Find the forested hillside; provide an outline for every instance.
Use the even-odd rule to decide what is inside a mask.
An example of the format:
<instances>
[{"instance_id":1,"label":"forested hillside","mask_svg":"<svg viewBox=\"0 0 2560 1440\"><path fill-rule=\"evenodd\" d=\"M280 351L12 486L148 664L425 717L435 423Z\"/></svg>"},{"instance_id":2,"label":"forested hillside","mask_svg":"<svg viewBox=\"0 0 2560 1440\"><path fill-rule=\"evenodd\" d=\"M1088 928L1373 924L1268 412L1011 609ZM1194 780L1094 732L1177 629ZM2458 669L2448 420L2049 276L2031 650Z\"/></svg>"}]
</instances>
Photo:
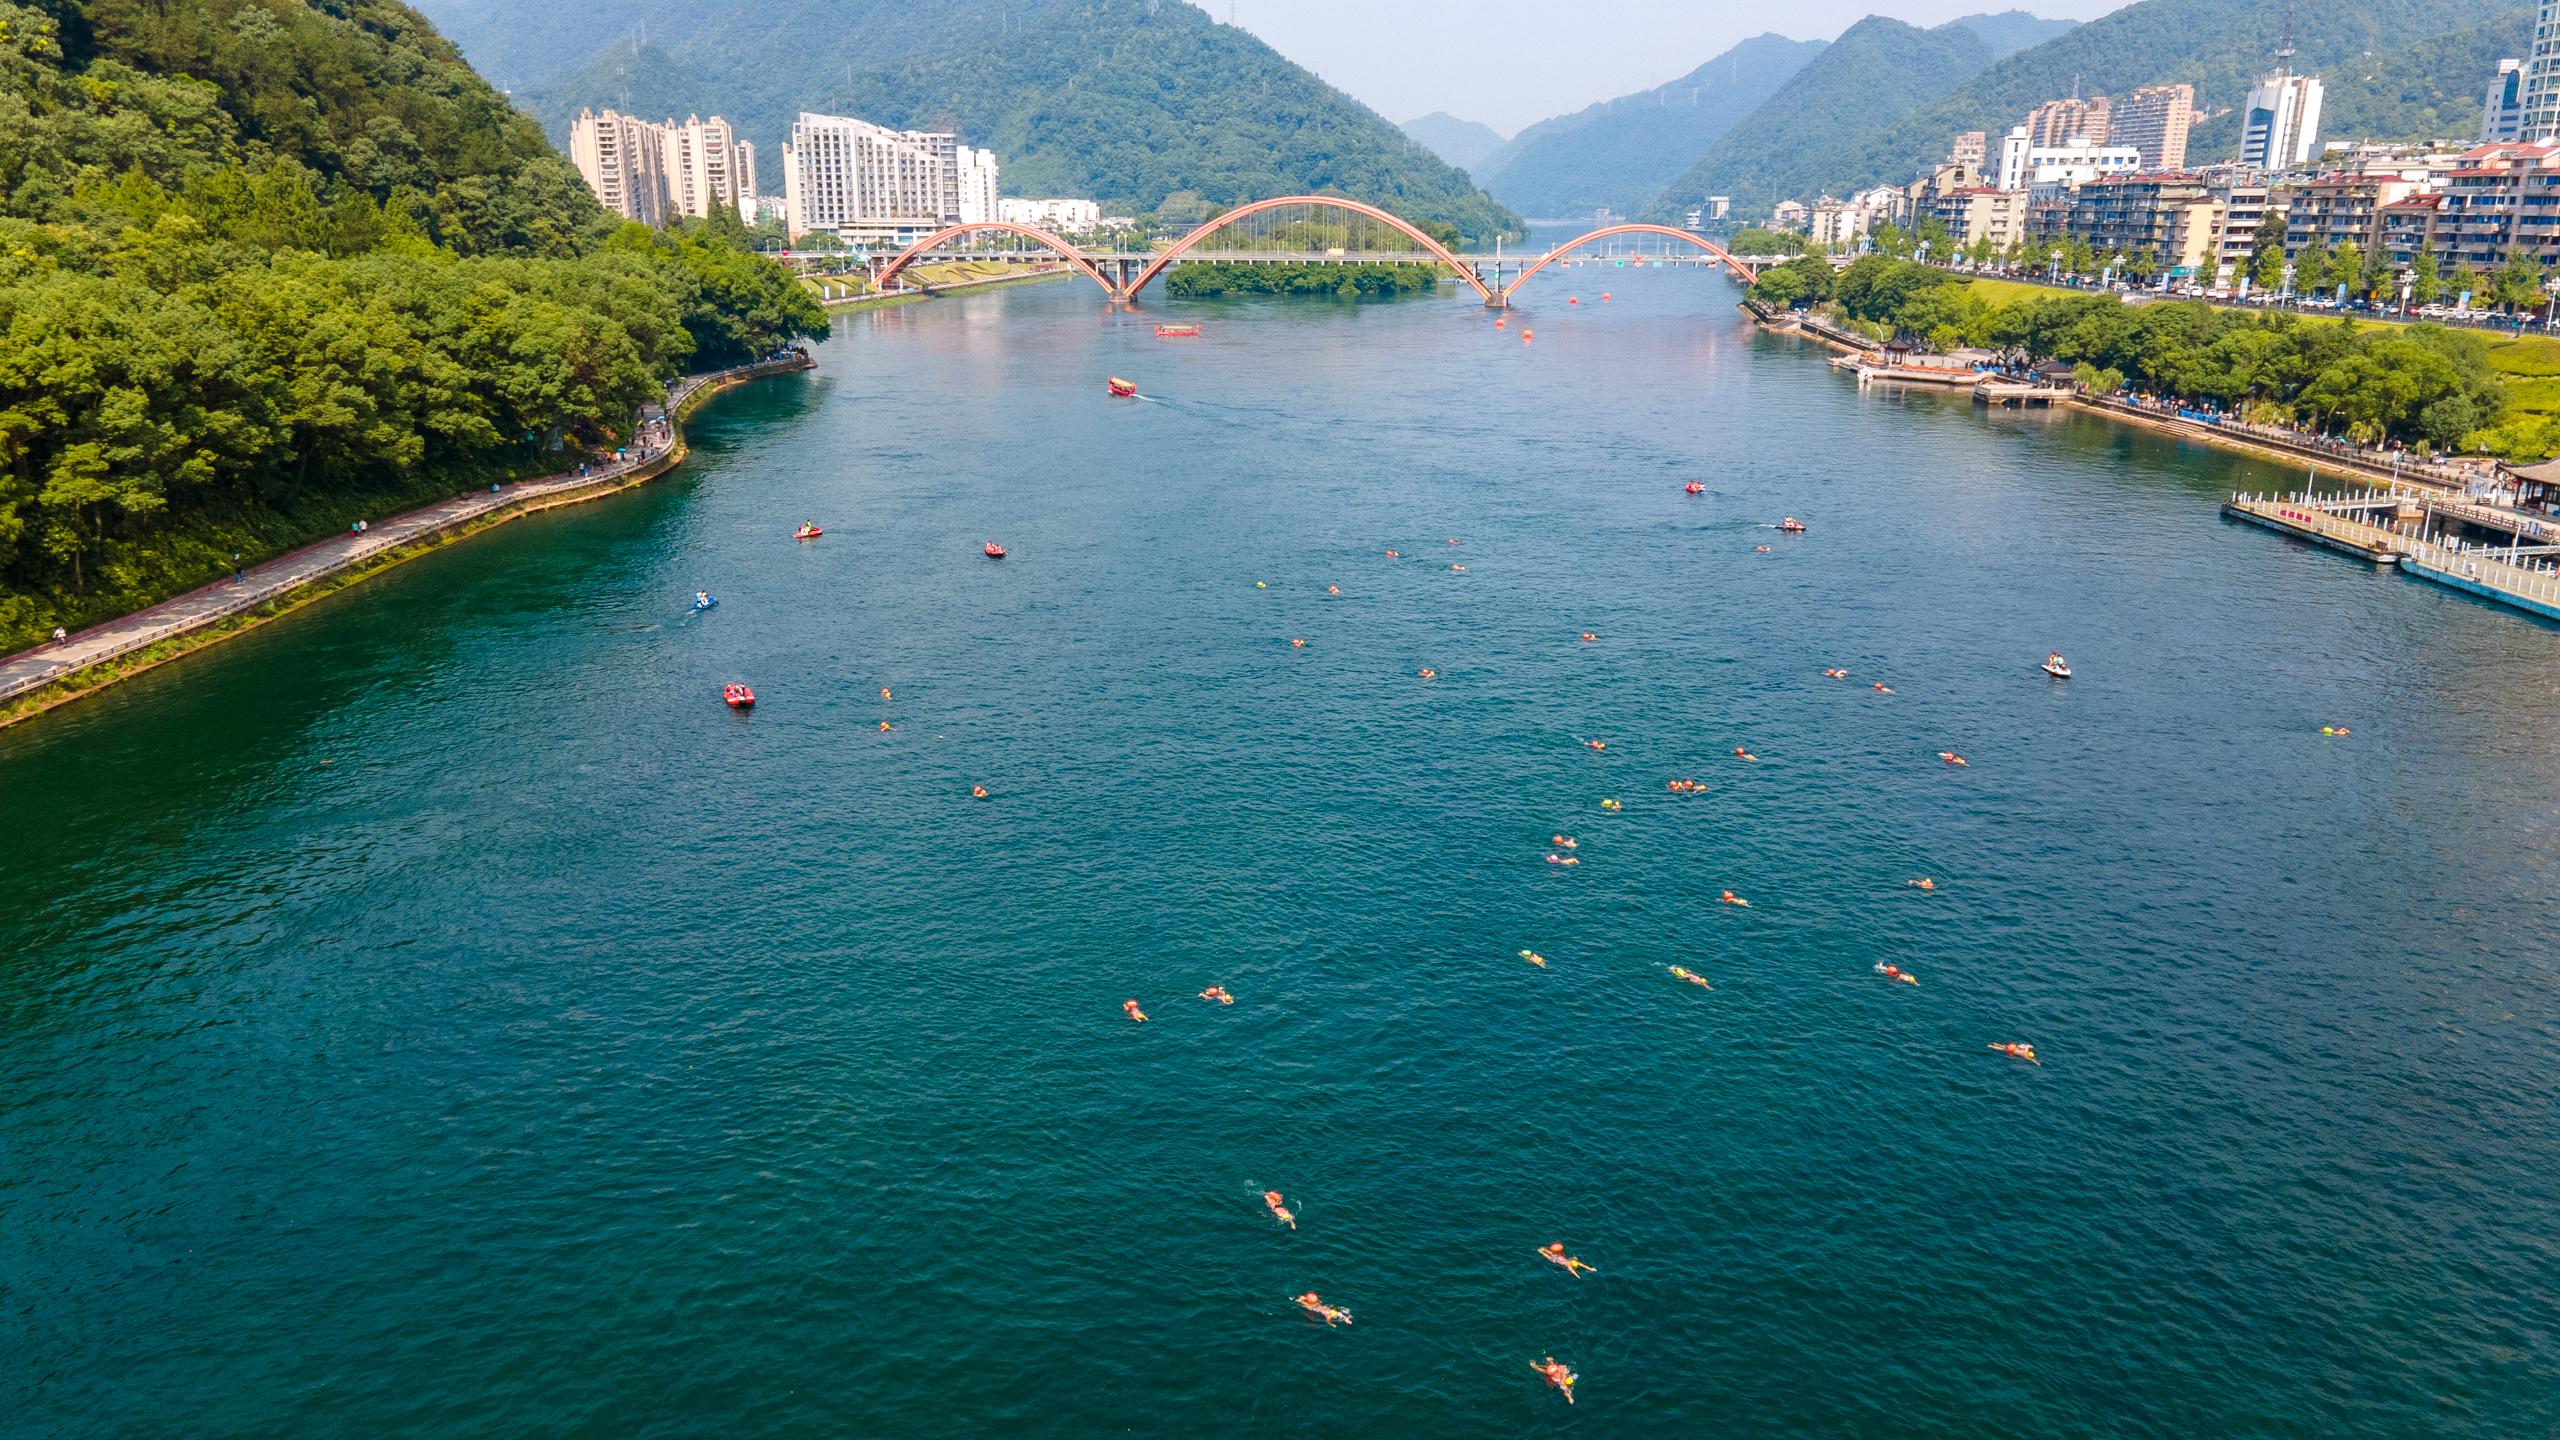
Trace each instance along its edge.
<instances>
[{"instance_id":1,"label":"forested hillside","mask_svg":"<svg viewBox=\"0 0 2560 1440\"><path fill-rule=\"evenodd\" d=\"M1884 106L1846 113L1838 124L1799 129L1784 91L1727 138L1730 143L1750 134L1775 147L1757 169L1790 178L1793 188L1751 192L1747 214L1764 214L1774 198L1847 193L1875 183L1901 183L1944 155L1950 134L1979 129L1997 136L2045 100L2075 94L2124 95L2143 85L2185 82L2196 86L2198 108L2216 117L2190 136L2190 162L2228 158L2237 152L2239 109L2254 78L2271 66L2288 10L2272 0L2142 0L1993 64L1925 103L1898 112ZM2510 13L2513 0L2374 0L2354 6L2301 6L2292 12L2298 69L2323 75L2334 107L2342 91L2384 71L2374 63L2428 40L2492 24ZM1738 152L1713 154L1668 189L1654 211L1667 216L1705 193L1735 193L1735 175L1751 158ZM2487 87L2485 69L2471 79L2449 73L2435 76L2423 92L2450 96ZM2455 137L2476 133L2477 118L2446 126ZM2429 105L2377 107L2377 112L2406 117ZM2325 122L2324 134L2342 134L2338 122Z\"/></svg>"},{"instance_id":2,"label":"forested hillside","mask_svg":"<svg viewBox=\"0 0 2560 1440\"><path fill-rule=\"evenodd\" d=\"M1777 200L1824 191L1845 195L1858 187L1843 185L1825 158L1853 148L1884 125L1938 99L1992 62L1990 46L1961 22L1926 31L1881 16L1869 16L1848 30L1746 118L1723 135L1691 169L1673 181L1647 211L1648 218L1670 221L1711 194L1728 195L1738 217L1766 216ZM1933 148L1913 161L1943 158L1948 137L1940 134Z\"/></svg>"},{"instance_id":3,"label":"forested hillside","mask_svg":"<svg viewBox=\"0 0 2560 1440\"><path fill-rule=\"evenodd\" d=\"M1453 167L1384 119L1242 31L1181 0L710 0L679 6L624 0L565 10L468 0L429 0L429 9L457 15L476 54L517 70L521 53L556 58L581 34L588 44L566 73L524 84L517 98L537 111L558 142L579 107L613 105L653 119L719 113L765 150L765 189L780 193L779 146L800 109L847 113L895 127L947 128L998 155L1005 194L1089 196L1120 213L1148 213L1168 194L1198 195L1218 204L1327 187L1483 238L1520 222Z\"/></svg>"},{"instance_id":4,"label":"forested hillside","mask_svg":"<svg viewBox=\"0 0 2560 1440\"><path fill-rule=\"evenodd\" d=\"M2529 57L2536 12L2522 8L2479 26L2423 40L2326 75L2322 131L2325 138L2355 140L2470 139L2478 135L2487 87L2500 58ZM2223 117L2213 128L2215 155L2237 151L2236 115Z\"/></svg>"},{"instance_id":5,"label":"forested hillside","mask_svg":"<svg viewBox=\"0 0 2560 1440\"><path fill-rule=\"evenodd\" d=\"M735 223L681 235L616 224L548 145L418 15L392 0L337 0L325 12L291 0L205 0L183 9L137 0L55 0L47 11L0 1L0 486L0 650L144 603L372 514L520 471L558 469L579 446L627 437L629 413L679 370L743 359L824 327L824 315L776 268L742 250Z\"/></svg>"},{"instance_id":6,"label":"forested hillside","mask_svg":"<svg viewBox=\"0 0 2560 1440\"><path fill-rule=\"evenodd\" d=\"M1545 124L1538 134L1472 171L1477 182L1510 208L1538 217L1580 216L1605 206L1621 214L1631 213L1705 153L1715 140L1753 111L1826 48L1824 41L1796 41L1771 32L1743 41L1685 75L1655 89L1622 96Z\"/></svg>"},{"instance_id":7,"label":"forested hillside","mask_svg":"<svg viewBox=\"0 0 2560 1440\"><path fill-rule=\"evenodd\" d=\"M1520 219L1395 126L1238 28L1217 23L1194 5L1146 0L1084 0L1038 27L950 53L921 57L861 73L810 98L810 108L859 116L891 127L949 130L996 152L1009 194L1089 196L1122 213L1150 213L1175 194L1222 206L1291 193L1336 192L1387 208L1409 220L1454 226L1470 243L1526 233Z\"/></svg>"}]
</instances>

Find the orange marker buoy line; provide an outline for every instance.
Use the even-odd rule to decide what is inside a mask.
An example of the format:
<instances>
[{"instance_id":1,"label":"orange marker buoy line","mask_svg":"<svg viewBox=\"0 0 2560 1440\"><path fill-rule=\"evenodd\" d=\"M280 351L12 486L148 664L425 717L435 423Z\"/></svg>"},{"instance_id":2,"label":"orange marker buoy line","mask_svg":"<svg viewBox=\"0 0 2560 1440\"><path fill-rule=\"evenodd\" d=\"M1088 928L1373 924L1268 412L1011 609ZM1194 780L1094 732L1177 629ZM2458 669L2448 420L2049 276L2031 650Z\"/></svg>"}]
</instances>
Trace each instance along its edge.
<instances>
[{"instance_id":1,"label":"orange marker buoy line","mask_svg":"<svg viewBox=\"0 0 2560 1440\"><path fill-rule=\"evenodd\" d=\"M1507 324L1507 318L1497 318L1496 324L1496 328L1504 328Z\"/></svg>"},{"instance_id":2,"label":"orange marker buoy line","mask_svg":"<svg viewBox=\"0 0 2560 1440\"><path fill-rule=\"evenodd\" d=\"M1525 344L1533 339L1533 331L1524 328L1522 339Z\"/></svg>"},{"instance_id":3,"label":"orange marker buoy line","mask_svg":"<svg viewBox=\"0 0 2560 1440\"><path fill-rule=\"evenodd\" d=\"M1578 305L1578 297L1569 297L1568 302L1569 306Z\"/></svg>"},{"instance_id":4,"label":"orange marker buoy line","mask_svg":"<svg viewBox=\"0 0 2560 1440\"><path fill-rule=\"evenodd\" d=\"M1609 292L1604 292L1601 298L1605 302L1609 301L1613 298Z\"/></svg>"}]
</instances>

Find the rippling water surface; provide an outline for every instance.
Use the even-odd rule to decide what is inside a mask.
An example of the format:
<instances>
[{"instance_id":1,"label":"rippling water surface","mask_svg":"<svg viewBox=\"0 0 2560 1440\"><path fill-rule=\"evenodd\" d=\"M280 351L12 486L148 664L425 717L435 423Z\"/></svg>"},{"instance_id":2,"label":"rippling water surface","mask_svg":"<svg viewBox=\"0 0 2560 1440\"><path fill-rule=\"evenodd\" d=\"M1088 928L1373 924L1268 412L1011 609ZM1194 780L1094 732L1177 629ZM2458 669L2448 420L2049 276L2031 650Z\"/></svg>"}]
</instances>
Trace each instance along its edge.
<instances>
[{"instance_id":1,"label":"rippling water surface","mask_svg":"<svg viewBox=\"0 0 2560 1440\"><path fill-rule=\"evenodd\" d=\"M2291 477L2095 421L1855 390L1799 344L1753 335L1706 274L1552 271L1505 330L1469 301L1164 303L1116 317L1079 281L850 318L815 371L715 401L677 479L502 529L0 738L0 1001L7 1026L0 1205L8 1434L1866 1434L2545 1436L2555 1433L2555 656L2552 627L2217 519L2219 494ZM1553 1354L1585 1377L1571 1409L1529 1367ZM1311 1288L1356 1317L1330 1331L1288 1303ZM1532 1254L1554 1240L1599 1270L1577 1281Z\"/></svg>"}]
</instances>

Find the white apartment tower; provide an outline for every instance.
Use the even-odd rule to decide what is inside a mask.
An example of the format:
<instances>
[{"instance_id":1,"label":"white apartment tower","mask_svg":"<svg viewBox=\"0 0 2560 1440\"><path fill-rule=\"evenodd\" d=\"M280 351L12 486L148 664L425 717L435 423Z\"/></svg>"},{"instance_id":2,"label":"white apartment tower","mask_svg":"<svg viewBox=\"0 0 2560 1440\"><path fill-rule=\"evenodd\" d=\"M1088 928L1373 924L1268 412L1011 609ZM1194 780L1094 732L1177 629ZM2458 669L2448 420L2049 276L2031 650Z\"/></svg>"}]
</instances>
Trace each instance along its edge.
<instances>
[{"instance_id":1,"label":"white apartment tower","mask_svg":"<svg viewBox=\"0 0 2560 1440\"><path fill-rule=\"evenodd\" d=\"M2479 139L2484 143L2517 143L2523 139L2523 119L2525 108L2523 61L2515 58L2500 59L2486 95L2483 122Z\"/></svg>"},{"instance_id":2,"label":"white apartment tower","mask_svg":"<svg viewBox=\"0 0 2560 1440\"><path fill-rule=\"evenodd\" d=\"M716 115L706 122L693 115L680 125L671 120L656 128L660 133L668 213L708 218L714 206L735 207L743 194L752 194L751 183L742 185L737 144L727 122Z\"/></svg>"},{"instance_id":3,"label":"white apartment tower","mask_svg":"<svg viewBox=\"0 0 2560 1440\"><path fill-rule=\"evenodd\" d=\"M2240 163L2265 171L2280 171L2308 160L2316 148L2324 88L2316 77L2292 74L2292 13L2288 7L2284 39L2276 53L2277 67L2251 90L2244 107Z\"/></svg>"},{"instance_id":4,"label":"white apartment tower","mask_svg":"<svg viewBox=\"0 0 2560 1440\"><path fill-rule=\"evenodd\" d=\"M826 230L850 242L907 243L962 220L961 150L952 134L891 130L858 119L803 112L795 123L784 152L787 227L794 238L811 230ZM994 163L989 158L984 167L991 187Z\"/></svg>"},{"instance_id":5,"label":"white apartment tower","mask_svg":"<svg viewBox=\"0 0 2560 1440\"><path fill-rule=\"evenodd\" d=\"M979 224L999 219L998 165L991 151L961 146L956 150L956 177L959 224Z\"/></svg>"},{"instance_id":6,"label":"white apartment tower","mask_svg":"<svg viewBox=\"0 0 2560 1440\"><path fill-rule=\"evenodd\" d=\"M736 161L735 166L738 188L737 203L742 218L750 225L754 224L757 207L755 203L761 195L757 179L756 147L750 142L738 140L735 144Z\"/></svg>"},{"instance_id":7,"label":"white apartment tower","mask_svg":"<svg viewBox=\"0 0 2560 1440\"><path fill-rule=\"evenodd\" d=\"M2530 143L2543 143L2560 134L2560 0L2545 0L2539 6L2530 60L2526 64L2523 104L2519 138Z\"/></svg>"},{"instance_id":8,"label":"white apartment tower","mask_svg":"<svg viewBox=\"0 0 2560 1440\"><path fill-rule=\"evenodd\" d=\"M572 161L605 208L640 223L656 225L665 219L667 192L663 171L664 152L662 128L607 109L600 116L584 108L572 123L570 148Z\"/></svg>"}]
</instances>

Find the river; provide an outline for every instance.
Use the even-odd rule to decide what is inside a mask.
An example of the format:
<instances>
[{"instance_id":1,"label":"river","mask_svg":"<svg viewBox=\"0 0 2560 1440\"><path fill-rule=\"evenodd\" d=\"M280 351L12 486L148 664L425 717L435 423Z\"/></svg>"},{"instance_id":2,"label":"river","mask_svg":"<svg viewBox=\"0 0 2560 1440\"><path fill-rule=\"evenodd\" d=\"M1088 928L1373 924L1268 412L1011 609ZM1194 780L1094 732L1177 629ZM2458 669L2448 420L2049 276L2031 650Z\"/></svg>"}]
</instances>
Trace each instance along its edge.
<instances>
[{"instance_id":1,"label":"river","mask_svg":"<svg viewBox=\"0 0 2560 1440\"><path fill-rule=\"evenodd\" d=\"M2095 419L1856 389L1808 345L1751 331L1713 274L1609 268L1547 272L1503 329L1468 297L1167 302L1117 316L1080 280L849 316L811 371L713 401L675 479L505 527L0 736L0 949L8 1040L1 1223L10 1434L1520 1434L2521 1436L2560 1426L2554 1327L2556 650L2543 623L2218 519L2218 498L2295 476ZM1530 1367L1551 1354L1583 1376L1570 1408ZM1311 1289L1355 1318L1331 1329L1290 1302ZM1575 1278L1532 1253L1555 1240L1598 1272Z\"/></svg>"}]
</instances>

